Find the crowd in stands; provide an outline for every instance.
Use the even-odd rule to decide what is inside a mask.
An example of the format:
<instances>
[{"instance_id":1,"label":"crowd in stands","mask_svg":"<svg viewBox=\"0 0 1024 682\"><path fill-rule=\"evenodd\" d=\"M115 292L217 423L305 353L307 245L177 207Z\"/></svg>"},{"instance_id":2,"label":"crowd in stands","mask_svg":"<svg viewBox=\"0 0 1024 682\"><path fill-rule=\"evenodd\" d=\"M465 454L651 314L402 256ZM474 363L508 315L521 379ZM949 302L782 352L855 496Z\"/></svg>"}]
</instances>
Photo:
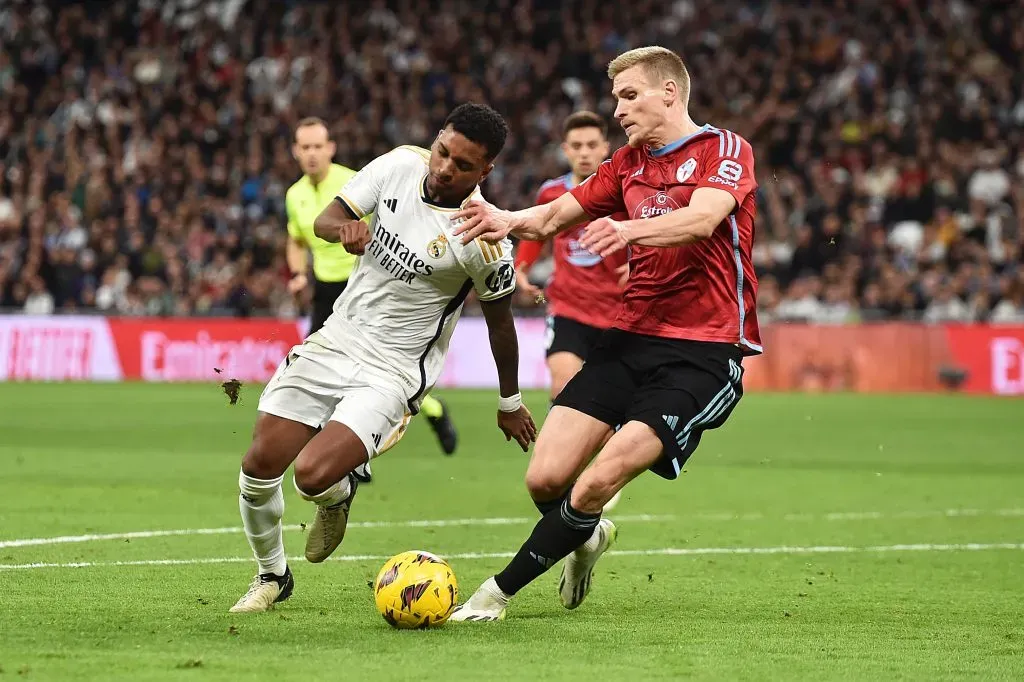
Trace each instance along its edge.
<instances>
[{"instance_id":1,"label":"crowd in stands","mask_svg":"<svg viewBox=\"0 0 1024 682\"><path fill-rule=\"evenodd\" d=\"M756 148L759 213L755 251L762 320L894 320L1024 322L1024 3L993 0L637 0L619 3L584 0L373 0L358 4L272 0L119 0L86 4L48 0L0 0L0 308L39 314L94 311L123 315L299 315L308 303L286 292L284 193L300 172L289 151L295 122L313 114L330 121L339 162L356 168L399 144L429 145L450 108L463 100L488 102L508 118L513 133L484 189L490 201L510 209L529 205L541 182L566 171L558 147L560 122L581 107L613 117L605 64L622 50L661 43L682 53L693 77L692 117L742 134ZM613 123L613 146L624 140Z\"/></svg>"}]
</instances>

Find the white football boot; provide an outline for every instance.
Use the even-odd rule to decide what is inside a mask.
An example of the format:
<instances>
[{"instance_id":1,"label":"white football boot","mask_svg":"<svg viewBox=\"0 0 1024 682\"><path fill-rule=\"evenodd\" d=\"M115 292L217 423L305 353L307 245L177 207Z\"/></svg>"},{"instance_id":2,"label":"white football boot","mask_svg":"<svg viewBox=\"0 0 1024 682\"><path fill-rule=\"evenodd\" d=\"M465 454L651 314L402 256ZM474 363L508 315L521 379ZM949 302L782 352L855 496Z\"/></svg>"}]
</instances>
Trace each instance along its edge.
<instances>
[{"instance_id":1,"label":"white football boot","mask_svg":"<svg viewBox=\"0 0 1024 682\"><path fill-rule=\"evenodd\" d=\"M283 601L289 598L293 592L294 580L289 567L283 576L277 576L272 573L260 574L254 578L246 594L241 597L229 611L231 613L255 613L269 611L275 603Z\"/></svg>"},{"instance_id":2,"label":"white football boot","mask_svg":"<svg viewBox=\"0 0 1024 682\"><path fill-rule=\"evenodd\" d=\"M593 569L597 561L615 542L617 535L616 526L610 520L602 518L599 522L592 537L584 545L567 556L564 561L559 586L560 601L566 609L575 609L583 602L591 588Z\"/></svg>"},{"instance_id":3,"label":"white football boot","mask_svg":"<svg viewBox=\"0 0 1024 682\"><path fill-rule=\"evenodd\" d=\"M493 577L486 580L471 597L468 601L458 606L447 620L457 622L491 622L504 620L508 603L511 597L503 592L497 585Z\"/></svg>"}]
</instances>

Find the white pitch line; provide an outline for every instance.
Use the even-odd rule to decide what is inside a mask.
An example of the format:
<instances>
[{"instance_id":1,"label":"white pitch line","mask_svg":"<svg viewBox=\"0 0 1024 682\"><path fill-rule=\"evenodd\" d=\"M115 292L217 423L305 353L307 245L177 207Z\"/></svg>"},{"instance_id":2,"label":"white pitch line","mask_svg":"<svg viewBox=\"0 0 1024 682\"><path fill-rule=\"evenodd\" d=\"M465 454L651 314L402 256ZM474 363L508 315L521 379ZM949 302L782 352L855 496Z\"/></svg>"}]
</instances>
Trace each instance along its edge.
<instances>
[{"instance_id":1,"label":"white pitch line","mask_svg":"<svg viewBox=\"0 0 1024 682\"><path fill-rule=\"evenodd\" d=\"M111 540L124 540L179 536L239 534L244 531L240 526L213 528L179 529L144 531L19 539L0 541L0 549L19 547L76 543ZM348 528L428 528L520 525L536 523L538 517L494 517L486 518L352 522L348 524ZM615 516L616 520L632 523L648 523L675 520L675 515L660 515L641 514L635 515ZM304 528L299 525L284 525L284 531L298 531Z\"/></svg>"},{"instance_id":2,"label":"white pitch line","mask_svg":"<svg viewBox=\"0 0 1024 682\"><path fill-rule=\"evenodd\" d=\"M914 552L960 552L1000 550L1024 550L1024 543L974 543L948 544L916 543L907 544L864 546L825 545L821 546L729 547L685 548L665 548L641 550L620 550L607 552L609 556L695 556L718 555L785 555ZM89 562L0 564L0 571L57 568L96 568L197 565L212 564L253 563L252 557L223 557L213 558L142 560L103 562ZM443 555L450 561L512 558L514 552L472 552ZM344 555L333 557L328 561L347 562L382 561L389 559L390 555ZM299 562L303 557L289 557L288 561Z\"/></svg>"},{"instance_id":3,"label":"white pitch line","mask_svg":"<svg viewBox=\"0 0 1024 682\"><path fill-rule=\"evenodd\" d=\"M952 508L944 510L898 512L891 514L875 511L836 512L817 515L811 514L788 514L780 518L787 522L825 521L830 522L868 520L978 517L983 516L1024 517L1024 508L1012 508L989 510ZM125 540L180 536L237 534L242 532L242 527L230 527L141 531L115 533L0 540L0 549L113 540ZM522 525L536 523L536 517L494 517L482 518L351 522L348 528L429 528ZM678 520L716 522L777 520L760 513L701 512L681 515L613 515L614 520L629 523L652 523ZM285 525L284 530L289 532L303 530L301 525Z\"/></svg>"}]
</instances>

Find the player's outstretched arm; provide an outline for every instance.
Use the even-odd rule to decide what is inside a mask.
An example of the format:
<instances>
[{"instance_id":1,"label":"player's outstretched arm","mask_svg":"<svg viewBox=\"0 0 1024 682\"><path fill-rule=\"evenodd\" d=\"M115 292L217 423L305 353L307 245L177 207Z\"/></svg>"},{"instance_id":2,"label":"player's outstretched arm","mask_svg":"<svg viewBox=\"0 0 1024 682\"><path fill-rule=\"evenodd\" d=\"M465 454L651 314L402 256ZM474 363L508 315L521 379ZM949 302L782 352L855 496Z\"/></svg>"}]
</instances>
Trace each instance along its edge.
<instances>
[{"instance_id":1,"label":"player's outstretched arm","mask_svg":"<svg viewBox=\"0 0 1024 682\"><path fill-rule=\"evenodd\" d=\"M694 190L688 206L648 219L621 221L604 218L594 221L586 227L580 244L589 250L602 256L607 256L631 244L658 247L673 247L687 245L710 237L716 228L736 207L736 199L726 191L704 187Z\"/></svg>"},{"instance_id":2,"label":"player's outstretched arm","mask_svg":"<svg viewBox=\"0 0 1024 682\"><path fill-rule=\"evenodd\" d=\"M551 202L516 211L506 211L486 202L472 201L451 218L456 225L452 233L462 236L462 244L467 244L477 238L494 244L511 235L521 239L534 241L547 239L558 233L589 218L576 198L569 192Z\"/></svg>"},{"instance_id":3,"label":"player's outstretched arm","mask_svg":"<svg viewBox=\"0 0 1024 682\"><path fill-rule=\"evenodd\" d=\"M369 227L365 222L354 218L341 201L336 199L323 210L314 221L314 234L319 238L332 243L342 243L347 252L357 255L361 255L370 239Z\"/></svg>"},{"instance_id":4,"label":"player's outstretched arm","mask_svg":"<svg viewBox=\"0 0 1024 682\"><path fill-rule=\"evenodd\" d=\"M524 452L528 451L530 444L536 440L537 428L528 409L522 402L518 381L518 340L511 308L512 294L493 301L481 301L481 306L488 329L490 344L498 375L500 397L497 421L507 440L515 439Z\"/></svg>"}]
</instances>

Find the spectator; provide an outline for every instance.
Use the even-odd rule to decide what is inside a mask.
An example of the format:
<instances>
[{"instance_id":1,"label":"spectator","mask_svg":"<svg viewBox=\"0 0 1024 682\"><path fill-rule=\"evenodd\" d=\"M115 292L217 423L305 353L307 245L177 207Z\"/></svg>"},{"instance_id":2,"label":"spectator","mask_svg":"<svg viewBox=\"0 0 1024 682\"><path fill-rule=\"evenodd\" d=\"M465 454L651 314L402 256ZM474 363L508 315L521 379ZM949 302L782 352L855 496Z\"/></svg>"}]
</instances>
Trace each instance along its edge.
<instances>
[{"instance_id":1,"label":"spectator","mask_svg":"<svg viewBox=\"0 0 1024 682\"><path fill-rule=\"evenodd\" d=\"M45 283L41 277L36 276L29 279L29 292L24 301L23 311L29 315L48 315L53 313L55 308L54 299L47 289Z\"/></svg>"},{"instance_id":2,"label":"spectator","mask_svg":"<svg viewBox=\"0 0 1024 682\"><path fill-rule=\"evenodd\" d=\"M936 292L925 310L923 318L926 323L958 322L971 322L971 312L968 306L956 294L952 285L948 283L942 283L936 288Z\"/></svg>"},{"instance_id":3,"label":"spectator","mask_svg":"<svg viewBox=\"0 0 1024 682\"><path fill-rule=\"evenodd\" d=\"M486 100L509 118L513 133L484 189L490 201L513 208L529 204L540 182L564 171L556 136L559 120L576 108L613 113L604 66L619 50L657 43L680 51L699 76L690 106L700 120L736 130L752 142L758 159L759 230L754 257L769 299L765 311L782 319L918 318L928 310L942 318L962 304L967 316L1004 315L1020 306L1009 290L963 278L944 287L924 283L933 272L956 273L967 262L991 279L1019 276L1024 218L1024 5L991 0L784 2L639 0L611 5L594 0L568 0L558 3L454 0L440 4L377 0L356 11L344 3L286 3L269 0L117 0L96 5L41 0L2 5L0 28L0 305L95 311L129 314L295 315L308 303L286 295L283 194L298 172L289 152L290 129L303 116L318 115L331 121L340 161L356 168L398 144L429 145L444 115L457 100Z\"/></svg>"},{"instance_id":4,"label":"spectator","mask_svg":"<svg viewBox=\"0 0 1024 682\"><path fill-rule=\"evenodd\" d=\"M1009 173L999 165L999 152L992 150L986 150L978 154L979 166L971 176L968 187L968 197L989 206L993 206L1007 198L1010 192L1011 186Z\"/></svg>"},{"instance_id":5,"label":"spectator","mask_svg":"<svg viewBox=\"0 0 1024 682\"><path fill-rule=\"evenodd\" d=\"M1024 277L1019 275L1009 286L1005 296L992 310L989 320L996 324L1024 324Z\"/></svg>"},{"instance_id":6,"label":"spectator","mask_svg":"<svg viewBox=\"0 0 1024 682\"><path fill-rule=\"evenodd\" d=\"M823 313L823 305L814 292L815 284L815 277L800 277L793 281L784 299L776 308L776 316L778 320L796 322L807 322L817 320Z\"/></svg>"}]
</instances>

